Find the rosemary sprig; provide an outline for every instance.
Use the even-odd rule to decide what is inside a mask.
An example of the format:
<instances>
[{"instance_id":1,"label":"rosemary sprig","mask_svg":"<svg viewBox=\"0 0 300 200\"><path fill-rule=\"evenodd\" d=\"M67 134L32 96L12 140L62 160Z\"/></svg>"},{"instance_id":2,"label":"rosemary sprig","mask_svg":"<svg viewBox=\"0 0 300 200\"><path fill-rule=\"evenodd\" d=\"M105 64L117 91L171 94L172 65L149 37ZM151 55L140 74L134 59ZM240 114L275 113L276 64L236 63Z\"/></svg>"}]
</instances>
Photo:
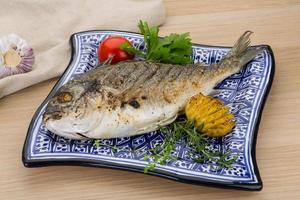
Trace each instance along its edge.
<instances>
[{"instance_id":1,"label":"rosemary sprig","mask_svg":"<svg viewBox=\"0 0 300 200\"><path fill-rule=\"evenodd\" d=\"M145 159L149 160L148 165L144 168L144 172L146 173L151 170L154 170L157 164L164 165L169 161L180 159L171 155L171 153L176 149L176 143L181 139L185 139L186 143L190 150L189 150L188 154L194 162L201 163L215 162L220 166L216 169L218 170L225 168L231 168L233 163L235 162L238 156L237 155L230 159L231 151L224 153L220 150L215 152L208 151L206 148L209 144L207 138L196 129L193 122L186 120L182 121L178 121L174 122L168 127L161 127L160 130L165 136L165 139L163 144L152 149L150 155L145 156ZM204 126L202 124L202 129ZM201 126L199 129L201 130Z\"/></svg>"},{"instance_id":2,"label":"rosemary sprig","mask_svg":"<svg viewBox=\"0 0 300 200\"><path fill-rule=\"evenodd\" d=\"M144 168L144 172L146 173L151 170L152 170L156 167L156 163L158 163L161 165L166 165L167 161L171 160L175 160L178 158L172 155L172 151L174 151L176 147L176 144L181 137L181 133L178 131L173 131L167 127L160 127L160 131L164 133L165 135L166 136L162 145L158 145L151 149L150 150L151 155L145 155L144 158L146 160L150 160L150 161L146 167ZM176 128L176 124L172 124L175 126ZM175 129L178 130L180 129Z\"/></svg>"},{"instance_id":3,"label":"rosemary sprig","mask_svg":"<svg viewBox=\"0 0 300 200\"><path fill-rule=\"evenodd\" d=\"M160 127L160 132L164 134L165 138L162 144L157 144L156 146L149 150L149 154L144 156L144 160L149 160L148 164L145 166L144 171L146 173L156 168L157 164L165 165L170 161L181 159L171 154L175 151L176 145L180 140L184 141L189 149L188 155L194 162L201 163L215 163L219 166L215 170L220 170L224 168L232 169L232 164L238 159L238 154L230 158L232 152L229 151L224 153L220 150L214 152L207 150L207 146L209 145L208 138L201 134L201 130L205 125L201 125L199 129L197 130L193 122L186 120L181 121L176 121L169 125L170 126ZM100 142L102 140L95 140L93 145L97 147L102 146L111 148L115 153L117 150L117 146L113 145L107 145ZM137 151L137 149L131 149L132 152Z\"/></svg>"},{"instance_id":4,"label":"rosemary sprig","mask_svg":"<svg viewBox=\"0 0 300 200\"><path fill-rule=\"evenodd\" d=\"M111 148L112 151L115 152L116 152L118 148L117 147L116 145L109 145L101 143L101 140L97 139L93 141L95 142L92 144L96 147L100 147L101 146Z\"/></svg>"}]
</instances>

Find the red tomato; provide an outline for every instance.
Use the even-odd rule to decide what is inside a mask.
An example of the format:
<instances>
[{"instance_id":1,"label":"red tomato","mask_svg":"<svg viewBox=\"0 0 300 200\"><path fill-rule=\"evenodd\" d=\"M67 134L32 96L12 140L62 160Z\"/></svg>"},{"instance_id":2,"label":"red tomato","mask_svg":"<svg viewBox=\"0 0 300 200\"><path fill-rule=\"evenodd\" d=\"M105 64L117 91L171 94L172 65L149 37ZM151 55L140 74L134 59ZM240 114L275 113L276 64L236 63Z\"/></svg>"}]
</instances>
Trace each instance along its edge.
<instances>
[{"instance_id":1,"label":"red tomato","mask_svg":"<svg viewBox=\"0 0 300 200\"><path fill-rule=\"evenodd\" d=\"M129 60L134 58L134 55L131 55L124 51L120 49L120 45L126 42L127 42L130 44L131 44L126 38L119 36L111 36L102 41L98 48L98 58L100 62L103 62L112 56L113 56L113 58L111 62L111 64L114 64L121 61Z\"/></svg>"}]
</instances>

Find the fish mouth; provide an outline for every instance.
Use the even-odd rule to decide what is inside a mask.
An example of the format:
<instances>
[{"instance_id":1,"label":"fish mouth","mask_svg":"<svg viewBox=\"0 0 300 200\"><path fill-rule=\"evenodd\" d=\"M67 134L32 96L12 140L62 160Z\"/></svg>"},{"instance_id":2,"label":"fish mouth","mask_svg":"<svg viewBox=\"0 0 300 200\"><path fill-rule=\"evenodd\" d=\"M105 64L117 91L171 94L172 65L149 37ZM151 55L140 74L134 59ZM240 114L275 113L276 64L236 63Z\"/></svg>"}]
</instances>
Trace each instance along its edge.
<instances>
[{"instance_id":1,"label":"fish mouth","mask_svg":"<svg viewBox=\"0 0 300 200\"><path fill-rule=\"evenodd\" d=\"M53 112L45 112L43 115L43 121L45 125L46 129L53 133L60 136L71 139L82 139L86 138L83 134L79 134L71 132L70 132L63 130L58 130L57 127L57 122L58 124L60 119L61 120L63 116L62 113L63 112L55 111Z\"/></svg>"},{"instance_id":2,"label":"fish mouth","mask_svg":"<svg viewBox=\"0 0 300 200\"><path fill-rule=\"evenodd\" d=\"M94 114L85 115L85 117L80 119L76 118L72 115L66 116L68 115L61 115L64 113L58 112L49 113L45 112L43 116L43 120L46 129L55 134L66 138L73 139L84 139L91 138L90 134L89 133L95 129L99 124L101 120L98 115Z\"/></svg>"},{"instance_id":3,"label":"fish mouth","mask_svg":"<svg viewBox=\"0 0 300 200\"><path fill-rule=\"evenodd\" d=\"M78 133L70 131L62 130L57 128L57 121L50 119L48 119L45 123L45 125L46 129L55 134L61 136L65 138L71 139L75 139L79 140L82 139L86 139L89 137L87 137L82 133Z\"/></svg>"},{"instance_id":4,"label":"fish mouth","mask_svg":"<svg viewBox=\"0 0 300 200\"><path fill-rule=\"evenodd\" d=\"M60 120L62 117L62 113L57 111L55 112L49 113L45 112L43 116L43 120L45 123L51 119L54 120Z\"/></svg>"}]
</instances>

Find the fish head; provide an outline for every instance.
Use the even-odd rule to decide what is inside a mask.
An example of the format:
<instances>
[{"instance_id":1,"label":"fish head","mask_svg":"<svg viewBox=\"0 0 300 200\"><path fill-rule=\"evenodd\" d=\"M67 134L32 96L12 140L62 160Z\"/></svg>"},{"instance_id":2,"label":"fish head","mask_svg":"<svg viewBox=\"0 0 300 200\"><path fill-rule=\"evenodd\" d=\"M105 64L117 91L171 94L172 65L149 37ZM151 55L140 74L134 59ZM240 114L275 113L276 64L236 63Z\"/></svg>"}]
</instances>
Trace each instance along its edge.
<instances>
[{"instance_id":1,"label":"fish head","mask_svg":"<svg viewBox=\"0 0 300 200\"><path fill-rule=\"evenodd\" d=\"M94 110L98 109L101 96L96 98L95 97L94 91L91 91L91 84L88 82L71 82L61 87L58 91L49 101L44 113L43 118L44 123L47 129L56 134L67 138L74 139L82 139L88 137L85 134L94 129L100 121L99 114Z\"/></svg>"}]
</instances>

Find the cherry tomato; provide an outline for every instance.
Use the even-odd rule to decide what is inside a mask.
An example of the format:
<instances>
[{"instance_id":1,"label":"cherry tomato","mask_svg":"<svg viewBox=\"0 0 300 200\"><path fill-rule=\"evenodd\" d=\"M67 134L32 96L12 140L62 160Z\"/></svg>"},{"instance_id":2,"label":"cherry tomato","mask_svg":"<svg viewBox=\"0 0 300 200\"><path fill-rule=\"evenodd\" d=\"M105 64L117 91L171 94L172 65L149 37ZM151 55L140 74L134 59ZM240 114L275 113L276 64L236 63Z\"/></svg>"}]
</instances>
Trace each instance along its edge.
<instances>
[{"instance_id":1,"label":"cherry tomato","mask_svg":"<svg viewBox=\"0 0 300 200\"><path fill-rule=\"evenodd\" d=\"M119 36L111 36L102 41L98 48L98 58L100 62L104 62L105 61L112 56L113 56L113 58L111 62L111 64L114 64L121 61L130 60L134 58L134 55L131 55L124 51L120 49L120 45L126 42L127 42L130 44L131 44L126 38Z\"/></svg>"}]
</instances>

